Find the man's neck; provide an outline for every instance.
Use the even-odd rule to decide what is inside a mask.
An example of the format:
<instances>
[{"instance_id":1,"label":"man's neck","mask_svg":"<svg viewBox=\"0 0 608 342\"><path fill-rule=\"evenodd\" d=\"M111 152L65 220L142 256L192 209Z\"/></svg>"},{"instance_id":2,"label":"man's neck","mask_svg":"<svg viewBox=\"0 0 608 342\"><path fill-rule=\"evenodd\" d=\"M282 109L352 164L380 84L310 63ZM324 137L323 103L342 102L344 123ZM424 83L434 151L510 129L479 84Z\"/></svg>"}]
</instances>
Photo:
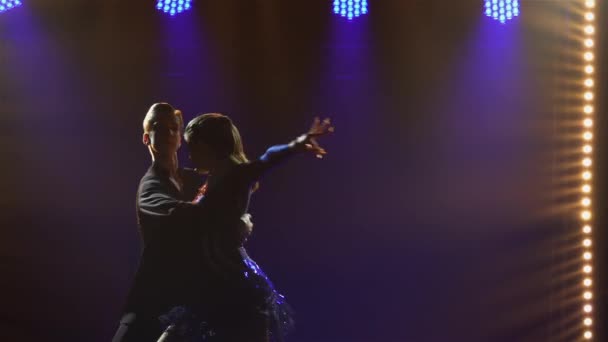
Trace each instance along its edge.
<instances>
[{"instance_id":1,"label":"man's neck","mask_svg":"<svg viewBox=\"0 0 608 342\"><path fill-rule=\"evenodd\" d=\"M160 155L155 153L151 153L153 163L162 169L166 171L172 176L176 176L178 168L178 161L176 153L171 156L164 155Z\"/></svg>"}]
</instances>

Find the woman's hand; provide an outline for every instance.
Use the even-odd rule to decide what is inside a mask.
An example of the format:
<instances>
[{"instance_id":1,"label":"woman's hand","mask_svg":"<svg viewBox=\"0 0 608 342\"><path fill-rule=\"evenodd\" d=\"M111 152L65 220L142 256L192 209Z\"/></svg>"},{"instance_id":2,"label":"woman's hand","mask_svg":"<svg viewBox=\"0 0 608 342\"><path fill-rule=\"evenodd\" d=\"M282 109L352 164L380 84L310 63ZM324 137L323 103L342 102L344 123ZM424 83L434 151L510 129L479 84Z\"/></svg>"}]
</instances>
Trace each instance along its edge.
<instances>
[{"instance_id":1,"label":"woman's hand","mask_svg":"<svg viewBox=\"0 0 608 342\"><path fill-rule=\"evenodd\" d=\"M313 153L319 158L323 158L323 156L328 152L318 144L317 138L328 134L334 132L334 128L331 124L330 118L327 118L322 121L317 117L314 120L312 125L308 132L300 138L298 140L302 139L301 143L302 143L305 149Z\"/></svg>"}]
</instances>

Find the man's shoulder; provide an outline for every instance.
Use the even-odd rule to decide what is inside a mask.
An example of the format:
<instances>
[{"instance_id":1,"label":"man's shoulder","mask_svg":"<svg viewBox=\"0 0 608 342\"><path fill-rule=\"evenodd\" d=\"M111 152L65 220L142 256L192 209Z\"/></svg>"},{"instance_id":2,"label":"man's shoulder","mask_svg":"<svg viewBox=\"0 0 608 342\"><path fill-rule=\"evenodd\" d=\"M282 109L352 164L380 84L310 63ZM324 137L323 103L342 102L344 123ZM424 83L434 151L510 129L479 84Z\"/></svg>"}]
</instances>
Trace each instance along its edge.
<instances>
[{"instance_id":1,"label":"man's shoulder","mask_svg":"<svg viewBox=\"0 0 608 342\"><path fill-rule=\"evenodd\" d=\"M140 184L141 183L148 179L158 177L158 173L153 166L150 166L146 171L140 180Z\"/></svg>"},{"instance_id":2,"label":"man's shoulder","mask_svg":"<svg viewBox=\"0 0 608 342\"><path fill-rule=\"evenodd\" d=\"M159 172L152 164L145 173L140 180L139 185L140 190L143 186L153 183L158 182L164 183L163 182L164 178L162 172Z\"/></svg>"}]
</instances>

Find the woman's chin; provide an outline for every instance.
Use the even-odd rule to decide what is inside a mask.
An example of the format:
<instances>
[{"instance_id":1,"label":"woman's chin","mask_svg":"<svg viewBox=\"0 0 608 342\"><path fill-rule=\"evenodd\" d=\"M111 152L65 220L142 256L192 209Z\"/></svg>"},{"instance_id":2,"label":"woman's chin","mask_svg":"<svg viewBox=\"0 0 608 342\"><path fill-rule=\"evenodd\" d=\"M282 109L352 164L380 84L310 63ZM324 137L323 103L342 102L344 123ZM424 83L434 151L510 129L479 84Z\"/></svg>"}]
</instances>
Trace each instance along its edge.
<instances>
[{"instance_id":1,"label":"woman's chin","mask_svg":"<svg viewBox=\"0 0 608 342\"><path fill-rule=\"evenodd\" d=\"M197 168L199 167L195 168L195 169L198 174L205 175L209 173L209 170L208 170L204 168Z\"/></svg>"}]
</instances>

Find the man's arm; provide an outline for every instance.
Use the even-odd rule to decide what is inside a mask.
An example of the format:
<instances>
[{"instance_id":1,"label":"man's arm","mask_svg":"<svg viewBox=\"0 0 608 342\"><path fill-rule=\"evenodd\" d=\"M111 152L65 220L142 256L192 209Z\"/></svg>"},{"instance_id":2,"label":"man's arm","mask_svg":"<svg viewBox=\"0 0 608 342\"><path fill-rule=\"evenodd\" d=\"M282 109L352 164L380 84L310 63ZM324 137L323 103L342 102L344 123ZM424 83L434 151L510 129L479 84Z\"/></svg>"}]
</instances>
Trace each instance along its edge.
<instances>
[{"instance_id":1,"label":"man's arm","mask_svg":"<svg viewBox=\"0 0 608 342\"><path fill-rule=\"evenodd\" d=\"M138 206L140 211L147 215L155 217L180 218L190 218L194 219L204 211L204 200L196 204L189 202L179 200L171 195L167 186L158 179L151 178L143 181L140 187L138 198Z\"/></svg>"},{"instance_id":2,"label":"man's arm","mask_svg":"<svg viewBox=\"0 0 608 342\"><path fill-rule=\"evenodd\" d=\"M138 198L139 210L147 216L165 220L170 220L176 223L169 226L173 229L213 229L227 225L231 226L234 225L238 227L238 231L243 232L241 242L245 240L250 235L253 225L248 214L240 218L232 217L218 217L210 212L211 204L205 196L195 203L179 200L171 195L166 184L157 179L149 179L142 182Z\"/></svg>"}]
</instances>

